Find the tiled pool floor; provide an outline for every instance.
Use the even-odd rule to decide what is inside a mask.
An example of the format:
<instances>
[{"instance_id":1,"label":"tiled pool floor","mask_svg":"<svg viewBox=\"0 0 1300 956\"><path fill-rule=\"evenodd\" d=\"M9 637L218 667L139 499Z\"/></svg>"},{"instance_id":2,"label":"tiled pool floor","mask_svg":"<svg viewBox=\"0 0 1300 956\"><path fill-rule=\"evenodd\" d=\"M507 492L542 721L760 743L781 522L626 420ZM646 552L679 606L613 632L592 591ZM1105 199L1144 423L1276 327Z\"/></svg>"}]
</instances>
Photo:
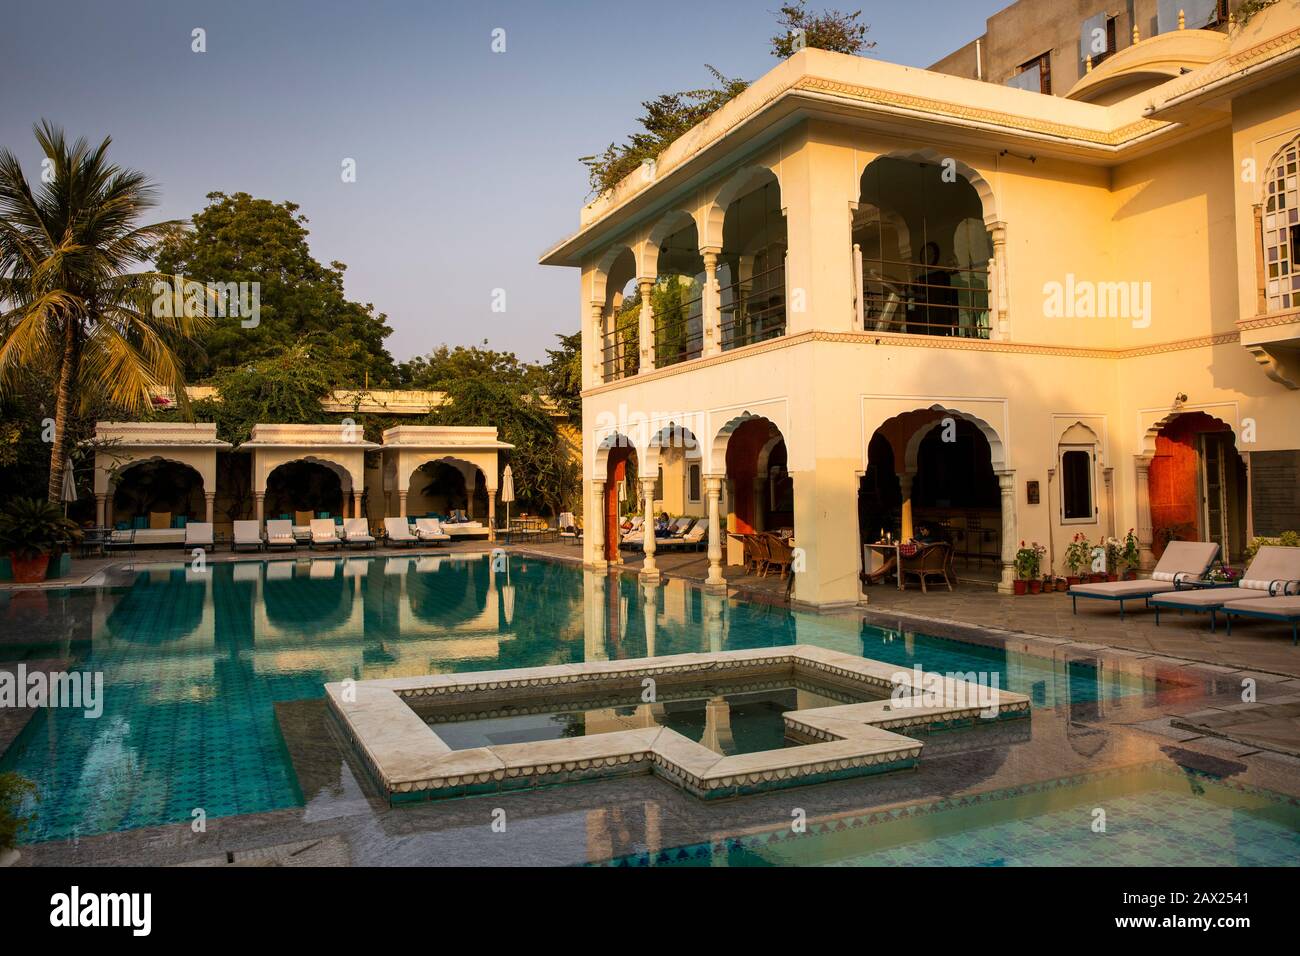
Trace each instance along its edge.
<instances>
[{"instance_id":1,"label":"tiled pool floor","mask_svg":"<svg viewBox=\"0 0 1300 956\"><path fill-rule=\"evenodd\" d=\"M25 857L32 862L127 859L196 860L239 849L336 834L344 840L353 862L585 862L711 840L715 835L788 822L793 805L813 818L899 802L970 793L1140 762L1187 762L1234 780L1292 793L1300 788L1300 761L1289 762L1183 732L1153 738L1144 728L1239 693L1240 675L1192 670L1172 661L1053 651L935 626L941 637L873 627L854 614L817 615L721 599L674 581L657 590L649 612L639 583L534 560L511 560L509 582L483 558L460 557L418 567L413 561L283 562L269 574L263 564L212 566L204 579L179 569L153 569L130 591L65 591L0 597L0 660L70 657L106 675L105 717L93 722L62 711L38 713L0 763L30 775L46 793ZM705 650L781 646L798 642L941 671L997 673L1003 687L1030 695L1035 706L1029 738L954 747L904 779L835 783L701 809L653 779L616 781L509 796L505 804L515 838L494 844L482 836L494 804L474 799L390 811L368 790L331 735L319 697L325 681L534 666ZM207 833L194 833L189 824L195 808L207 813ZM1261 699L1288 687L1260 684Z\"/></svg>"}]
</instances>

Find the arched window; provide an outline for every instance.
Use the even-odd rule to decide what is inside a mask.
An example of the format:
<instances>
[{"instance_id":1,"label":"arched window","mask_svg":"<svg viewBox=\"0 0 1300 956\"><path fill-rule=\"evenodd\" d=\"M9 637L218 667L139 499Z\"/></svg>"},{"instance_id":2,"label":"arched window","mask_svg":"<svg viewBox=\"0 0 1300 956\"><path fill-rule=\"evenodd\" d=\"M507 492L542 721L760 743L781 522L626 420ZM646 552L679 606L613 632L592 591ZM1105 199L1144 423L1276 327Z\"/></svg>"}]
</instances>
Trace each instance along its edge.
<instances>
[{"instance_id":1,"label":"arched window","mask_svg":"<svg viewBox=\"0 0 1300 956\"><path fill-rule=\"evenodd\" d=\"M1268 312L1300 306L1300 221L1300 193L1297 186L1300 151L1299 137L1281 151L1266 177L1267 195L1263 218L1263 241L1266 276L1266 295Z\"/></svg>"}]
</instances>

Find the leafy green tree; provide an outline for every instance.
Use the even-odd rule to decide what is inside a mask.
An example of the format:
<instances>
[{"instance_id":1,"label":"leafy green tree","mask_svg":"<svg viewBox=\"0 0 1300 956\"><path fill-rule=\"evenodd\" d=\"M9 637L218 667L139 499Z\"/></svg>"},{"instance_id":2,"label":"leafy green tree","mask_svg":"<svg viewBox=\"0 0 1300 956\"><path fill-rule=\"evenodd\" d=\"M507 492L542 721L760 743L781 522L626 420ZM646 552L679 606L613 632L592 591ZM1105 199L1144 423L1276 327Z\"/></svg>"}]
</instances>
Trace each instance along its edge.
<instances>
[{"instance_id":1,"label":"leafy green tree","mask_svg":"<svg viewBox=\"0 0 1300 956\"><path fill-rule=\"evenodd\" d=\"M454 384L469 378L481 376L512 383L515 387L528 388L541 385L544 378L541 368L535 364L523 362L513 352L503 352L476 346L454 346L441 345L426 356L418 356L399 365L397 379L402 387L446 391Z\"/></svg>"},{"instance_id":2,"label":"leafy green tree","mask_svg":"<svg viewBox=\"0 0 1300 956\"><path fill-rule=\"evenodd\" d=\"M641 130L632 134L624 144L611 143L601 154L579 159L588 169L592 194L599 195L608 191L645 162L655 160L667 146L747 88L749 81L728 77L713 67L705 65L716 81L714 86L662 95L642 103L643 113L638 119Z\"/></svg>"},{"instance_id":3,"label":"leafy green tree","mask_svg":"<svg viewBox=\"0 0 1300 956\"><path fill-rule=\"evenodd\" d=\"M558 349L547 349L548 360L542 367L544 391L548 398L576 424L581 421L581 401L582 381L581 330L571 334L555 333L560 345Z\"/></svg>"},{"instance_id":4,"label":"leafy green tree","mask_svg":"<svg viewBox=\"0 0 1300 956\"><path fill-rule=\"evenodd\" d=\"M315 259L308 245L307 218L292 201L277 203L242 193L210 192L207 207L193 217L193 229L171 234L157 255L158 268L202 282L259 282L259 322L247 329L239 319L227 319L214 323L187 357L196 381L223 369L281 353L287 345L310 335L317 353L329 356L340 372L334 387L384 384L395 379L396 369L383 341L391 334L384 314L376 313L372 305L349 301L344 294L344 264L336 261L325 265Z\"/></svg>"},{"instance_id":5,"label":"leafy green tree","mask_svg":"<svg viewBox=\"0 0 1300 956\"><path fill-rule=\"evenodd\" d=\"M253 425L260 423L323 423L331 420L321 401L330 394L341 372L337 366L319 358L310 343L298 342L279 353L219 371L211 380L217 394L212 398L193 402L194 416L203 421L216 422L219 439L239 444L249 440Z\"/></svg>"},{"instance_id":6,"label":"leafy green tree","mask_svg":"<svg viewBox=\"0 0 1300 956\"><path fill-rule=\"evenodd\" d=\"M859 21L861 10L848 13L832 10L817 14L807 11L806 0L796 0L796 2L784 4L778 11L778 22L784 30L772 38L772 55L781 58L787 58L800 49L807 47L854 55L875 47L875 42L865 40L869 27Z\"/></svg>"},{"instance_id":7,"label":"leafy green tree","mask_svg":"<svg viewBox=\"0 0 1300 956\"><path fill-rule=\"evenodd\" d=\"M449 384L448 390L454 400L429 415L429 423L449 425L496 425L500 439L516 446L506 455L514 474L516 495L522 507L558 513L573 500L580 485L579 470L569 453L551 411L542 403L538 392L520 389L515 383L485 376L471 376Z\"/></svg>"},{"instance_id":8,"label":"leafy green tree","mask_svg":"<svg viewBox=\"0 0 1300 956\"><path fill-rule=\"evenodd\" d=\"M194 311L154 309L153 283L174 278L159 271L132 271L151 258L158 242L181 228L176 222L140 225L140 215L156 203L156 190L144 174L115 165L108 160L109 137L93 148L84 138L69 145L61 129L44 120L34 128L48 174L34 191L17 159L9 150L0 150L0 390L10 391L31 374L46 376L53 394L54 435L49 448L48 499L59 500L72 420L102 400L141 413L151 410L154 386L172 387L184 402L184 371L177 347L204 328L206 302L198 302Z\"/></svg>"}]
</instances>

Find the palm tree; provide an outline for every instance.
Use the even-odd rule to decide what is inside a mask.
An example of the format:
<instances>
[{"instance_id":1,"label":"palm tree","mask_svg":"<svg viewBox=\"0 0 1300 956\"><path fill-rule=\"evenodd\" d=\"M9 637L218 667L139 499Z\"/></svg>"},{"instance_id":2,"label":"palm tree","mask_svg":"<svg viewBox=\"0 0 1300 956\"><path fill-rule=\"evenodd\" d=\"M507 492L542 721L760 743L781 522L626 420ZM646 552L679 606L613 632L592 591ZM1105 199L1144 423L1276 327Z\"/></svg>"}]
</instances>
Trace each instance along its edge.
<instances>
[{"instance_id":1,"label":"palm tree","mask_svg":"<svg viewBox=\"0 0 1300 956\"><path fill-rule=\"evenodd\" d=\"M15 387L24 375L46 375L54 384L55 412L48 487L49 500L58 501L67 454L67 429L74 402L83 414L101 400L132 414L152 408L152 387L170 387L185 408L184 370L172 347L179 338L191 336L206 323L206 301L197 309L152 307L154 282L172 283L173 276L133 269L147 262L159 241L183 225L176 221L137 226L141 213L156 204L155 188L143 174L108 162L109 137L93 150L84 138L68 144L61 129L43 120L34 130L44 156L40 190L33 192L16 157L8 149L0 150L0 389Z\"/></svg>"}]
</instances>

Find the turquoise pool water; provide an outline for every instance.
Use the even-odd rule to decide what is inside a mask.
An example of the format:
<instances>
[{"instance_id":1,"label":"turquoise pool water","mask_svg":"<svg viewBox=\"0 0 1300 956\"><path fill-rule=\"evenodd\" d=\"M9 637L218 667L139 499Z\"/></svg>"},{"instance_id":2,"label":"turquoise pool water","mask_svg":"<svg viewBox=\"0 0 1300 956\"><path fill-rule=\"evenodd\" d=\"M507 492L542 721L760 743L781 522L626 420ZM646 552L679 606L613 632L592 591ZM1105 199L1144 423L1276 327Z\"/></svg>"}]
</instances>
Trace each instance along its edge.
<instances>
[{"instance_id":1,"label":"turquoise pool water","mask_svg":"<svg viewBox=\"0 0 1300 956\"><path fill-rule=\"evenodd\" d=\"M1300 866L1300 809L1294 801L1266 791L1222 783L1199 775L1153 767L1111 772L882 811L814 823L802 835L786 828L614 859L611 866L998 866Z\"/></svg>"},{"instance_id":2,"label":"turquoise pool water","mask_svg":"<svg viewBox=\"0 0 1300 956\"><path fill-rule=\"evenodd\" d=\"M661 695L657 704L640 704L637 691L614 703L578 704L537 712L519 712L507 707L489 717L459 719L445 712L426 715L426 722L452 750L576 737L656 726L667 727L719 754L729 756L778 749L795 743L787 739L784 715L787 711L837 705L863 699L827 689L791 686L735 691L724 685L678 692L670 700Z\"/></svg>"},{"instance_id":3,"label":"turquoise pool water","mask_svg":"<svg viewBox=\"0 0 1300 956\"><path fill-rule=\"evenodd\" d=\"M507 571L494 571L487 556L444 556L429 558L331 558L211 565L201 574L181 565L143 570L132 588L0 594L0 660L72 659L74 668L105 676L103 717L91 720L74 710L39 711L0 761L0 770L16 770L36 781L43 796L25 840L40 841L189 820L198 807L211 817L295 807L304 802L277 721L276 704L320 697L326 681L559 664L586 660L810 643L896 663L946 671L997 672L1002 686L1031 695L1036 705L1087 708L1092 701L1156 692L1153 687L1083 663L1063 668L1047 660L920 634L881 630L846 617L821 616L719 598L673 581L657 590L652 605L635 579L592 574L570 566L513 557Z\"/></svg>"}]
</instances>

